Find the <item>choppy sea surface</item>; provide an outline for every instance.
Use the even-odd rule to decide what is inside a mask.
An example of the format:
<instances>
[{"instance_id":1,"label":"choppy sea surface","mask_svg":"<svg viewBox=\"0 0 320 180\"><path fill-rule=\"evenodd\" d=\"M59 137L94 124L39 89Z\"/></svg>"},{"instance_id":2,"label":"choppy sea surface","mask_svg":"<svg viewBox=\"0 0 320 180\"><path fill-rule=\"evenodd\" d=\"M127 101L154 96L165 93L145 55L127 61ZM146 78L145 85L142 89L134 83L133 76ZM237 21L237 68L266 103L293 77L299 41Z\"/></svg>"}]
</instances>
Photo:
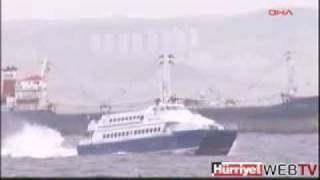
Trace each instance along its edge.
<instances>
[{"instance_id":1,"label":"choppy sea surface","mask_svg":"<svg viewBox=\"0 0 320 180\"><path fill-rule=\"evenodd\" d=\"M318 134L276 134L254 133L247 133L239 134L228 156L200 156L181 154L168 153L126 154L117 154L90 156L78 156L76 152L76 143L79 137L62 137L59 133L49 129L29 126L25 127L23 131L7 139L2 140L1 157L1 177L21 176L36 177L75 177L98 176L143 177L211 177L211 162L218 161L251 162L278 163L278 162L289 163L295 163L308 162L318 163Z\"/></svg>"}]
</instances>

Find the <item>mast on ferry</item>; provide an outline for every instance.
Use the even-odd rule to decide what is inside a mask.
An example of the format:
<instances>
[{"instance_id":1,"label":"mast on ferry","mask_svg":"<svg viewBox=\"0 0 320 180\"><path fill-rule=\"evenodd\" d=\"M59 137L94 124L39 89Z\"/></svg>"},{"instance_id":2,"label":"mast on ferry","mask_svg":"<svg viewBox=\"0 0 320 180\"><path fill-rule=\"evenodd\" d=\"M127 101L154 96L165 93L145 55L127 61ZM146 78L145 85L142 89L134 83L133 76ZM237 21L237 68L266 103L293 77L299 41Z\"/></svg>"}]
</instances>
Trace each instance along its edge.
<instances>
[{"instance_id":1,"label":"mast on ferry","mask_svg":"<svg viewBox=\"0 0 320 180\"><path fill-rule=\"evenodd\" d=\"M283 94L283 102L287 102L290 101L291 98L295 96L295 94L297 91L297 87L296 87L294 82L295 70L295 62L292 60L291 55L291 51L287 51L284 56L285 56L285 60L287 64L286 68L287 74L287 85L285 94Z\"/></svg>"},{"instance_id":2,"label":"mast on ferry","mask_svg":"<svg viewBox=\"0 0 320 180\"><path fill-rule=\"evenodd\" d=\"M171 54L167 54L169 55L160 55L159 57L160 75L160 102L165 103L169 103L172 97L172 93L171 74L171 67L174 63L173 58L174 60L174 56Z\"/></svg>"}]
</instances>

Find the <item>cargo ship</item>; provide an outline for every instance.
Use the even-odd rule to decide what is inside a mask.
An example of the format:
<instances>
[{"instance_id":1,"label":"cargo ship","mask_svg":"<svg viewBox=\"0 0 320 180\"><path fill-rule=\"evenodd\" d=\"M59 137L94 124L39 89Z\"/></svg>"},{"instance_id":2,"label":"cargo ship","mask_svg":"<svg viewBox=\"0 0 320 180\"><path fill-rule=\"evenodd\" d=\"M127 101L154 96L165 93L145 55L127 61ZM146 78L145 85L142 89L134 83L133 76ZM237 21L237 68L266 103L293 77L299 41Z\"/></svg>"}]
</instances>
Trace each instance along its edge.
<instances>
[{"instance_id":1,"label":"cargo ship","mask_svg":"<svg viewBox=\"0 0 320 180\"><path fill-rule=\"evenodd\" d=\"M260 103L253 105L241 105L237 100L231 99L224 100L219 103L215 102L209 102L204 99L179 98L175 97L176 101L182 104L193 112L198 113L207 118L215 120L225 126L236 126L240 132L253 132L290 133L313 132L318 132L318 115L319 103L318 96L314 96L300 97L295 95L297 89L294 85L293 79L294 67L290 57L288 53L286 59L288 63L288 86L286 91L278 96L279 101L263 105ZM47 97L47 78L50 67L48 62L44 60L41 72L37 75L30 76L19 80L16 78L17 68L12 66L2 69L1 88L1 116L2 132L12 132L18 128L22 122L28 122L43 125L57 130L63 135L85 135L87 130L87 126L90 121L100 119L103 114L108 113L117 113L130 108L128 107L118 109L115 105L97 105L94 111L87 113L82 112L74 113L61 113L57 111L57 105L49 101ZM159 98L154 98L154 102L159 101Z\"/></svg>"}]
</instances>

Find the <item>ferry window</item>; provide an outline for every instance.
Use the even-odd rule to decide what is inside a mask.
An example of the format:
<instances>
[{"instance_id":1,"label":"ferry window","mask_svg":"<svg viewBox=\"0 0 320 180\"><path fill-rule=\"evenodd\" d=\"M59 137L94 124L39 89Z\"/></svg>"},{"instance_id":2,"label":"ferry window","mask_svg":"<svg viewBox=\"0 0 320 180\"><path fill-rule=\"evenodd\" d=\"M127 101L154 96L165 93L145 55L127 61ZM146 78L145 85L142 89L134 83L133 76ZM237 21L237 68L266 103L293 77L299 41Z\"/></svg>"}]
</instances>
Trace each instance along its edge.
<instances>
[{"instance_id":1,"label":"ferry window","mask_svg":"<svg viewBox=\"0 0 320 180\"><path fill-rule=\"evenodd\" d=\"M127 137L129 135L129 131L127 131L126 134Z\"/></svg>"},{"instance_id":2,"label":"ferry window","mask_svg":"<svg viewBox=\"0 0 320 180\"><path fill-rule=\"evenodd\" d=\"M137 134L137 130L134 130L134 134Z\"/></svg>"},{"instance_id":3,"label":"ferry window","mask_svg":"<svg viewBox=\"0 0 320 180\"><path fill-rule=\"evenodd\" d=\"M156 126L154 129L154 132L158 131L157 130Z\"/></svg>"},{"instance_id":4,"label":"ferry window","mask_svg":"<svg viewBox=\"0 0 320 180\"><path fill-rule=\"evenodd\" d=\"M158 127L158 131L160 131L160 127Z\"/></svg>"},{"instance_id":5,"label":"ferry window","mask_svg":"<svg viewBox=\"0 0 320 180\"><path fill-rule=\"evenodd\" d=\"M150 132L149 131L149 129L146 129L146 133Z\"/></svg>"},{"instance_id":6,"label":"ferry window","mask_svg":"<svg viewBox=\"0 0 320 180\"><path fill-rule=\"evenodd\" d=\"M122 136L125 136L125 132L122 132Z\"/></svg>"},{"instance_id":7,"label":"ferry window","mask_svg":"<svg viewBox=\"0 0 320 180\"><path fill-rule=\"evenodd\" d=\"M144 118L144 116L141 116L141 120L145 119Z\"/></svg>"},{"instance_id":8,"label":"ferry window","mask_svg":"<svg viewBox=\"0 0 320 180\"><path fill-rule=\"evenodd\" d=\"M153 129L151 127L150 132L151 134L153 130Z\"/></svg>"}]
</instances>

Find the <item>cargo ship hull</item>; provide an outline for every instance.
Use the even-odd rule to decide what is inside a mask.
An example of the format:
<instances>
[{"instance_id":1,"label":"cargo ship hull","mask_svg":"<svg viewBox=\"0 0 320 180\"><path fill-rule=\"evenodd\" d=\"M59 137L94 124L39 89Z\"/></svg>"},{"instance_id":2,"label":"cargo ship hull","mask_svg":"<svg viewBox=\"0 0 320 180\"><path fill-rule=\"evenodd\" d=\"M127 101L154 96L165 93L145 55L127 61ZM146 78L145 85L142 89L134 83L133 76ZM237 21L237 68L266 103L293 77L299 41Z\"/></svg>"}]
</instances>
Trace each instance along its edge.
<instances>
[{"instance_id":1,"label":"cargo ship hull","mask_svg":"<svg viewBox=\"0 0 320 180\"><path fill-rule=\"evenodd\" d=\"M16 131L21 127L23 123L36 124L41 126L45 126L58 131L63 135L82 135L86 132L88 123L93 119L99 119L101 115L100 113L89 113L67 114L60 114L53 112L49 110L43 110L21 111L16 111L2 110L1 115L1 125L2 134L4 135L12 133Z\"/></svg>"},{"instance_id":2,"label":"cargo ship hull","mask_svg":"<svg viewBox=\"0 0 320 180\"><path fill-rule=\"evenodd\" d=\"M226 107L222 108L212 107L201 107L193 109L193 110L206 117L213 119L227 127L230 125L236 126L240 132L255 132L288 133L301 133L318 132L318 97L305 97L303 98L297 98L285 104L280 104L267 106L249 107ZM93 119L100 119L102 113L89 113L67 114L60 114L47 110L23 111L8 111L6 110L1 112L2 131L10 131L17 128L17 124L24 122L33 123L49 127L58 131L63 135L84 135L86 132L88 123Z\"/></svg>"},{"instance_id":3,"label":"cargo ship hull","mask_svg":"<svg viewBox=\"0 0 320 180\"><path fill-rule=\"evenodd\" d=\"M204 107L193 109L200 114L206 117L214 119L218 122L226 126L229 124L234 124L238 126L239 131L246 132L274 132L287 133L318 132L318 112L319 106L318 95L313 97L297 97L286 103L267 106L238 107L225 107L221 108L215 107Z\"/></svg>"},{"instance_id":4,"label":"cargo ship hull","mask_svg":"<svg viewBox=\"0 0 320 180\"><path fill-rule=\"evenodd\" d=\"M318 97L305 97L301 98L297 98L285 104L280 104L268 106L248 107L226 107L222 108L212 107L201 107L193 109L193 110L206 117L213 119L227 127L234 126L241 132L256 132L279 133L301 133L318 132ZM60 114L46 110L38 110L36 111L2 111L1 116L2 130L5 131L17 130L17 123L26 122L33 123L49 127L58 131L63 135L84 135L87 129L88 122L93 119L100 119L102 114L100 112L90 113L66 114Z\"/></svg>"}]
</instances>

